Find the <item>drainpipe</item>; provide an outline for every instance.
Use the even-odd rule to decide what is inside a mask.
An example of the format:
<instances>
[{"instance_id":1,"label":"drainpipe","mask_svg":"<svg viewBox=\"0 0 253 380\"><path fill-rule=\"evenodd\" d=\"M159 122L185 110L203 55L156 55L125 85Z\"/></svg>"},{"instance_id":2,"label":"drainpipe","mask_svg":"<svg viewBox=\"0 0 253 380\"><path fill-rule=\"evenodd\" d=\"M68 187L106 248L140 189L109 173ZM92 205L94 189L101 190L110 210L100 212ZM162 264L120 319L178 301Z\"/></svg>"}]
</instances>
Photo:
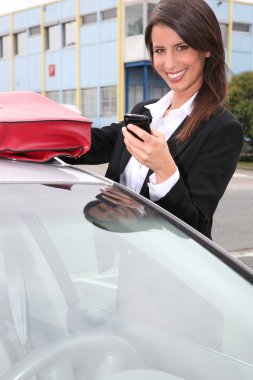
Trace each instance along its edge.
<instances>
[{"instance_id":1,"label":"drainpipe","mask_svg":"<svg viewBox=\"0 0 253 380\"><path fill-rule=\"evenodd\" d=\"M79 110L81 110L81 97L80 78L80 28L81 24L80 11L80 0L76 0L76 105Z\"/></svg>"},{"instance_id":2,"label":"drainpipe","mask_svg":"<svg viewBox=\"0 0 253 380\"><path fill-rule=\"evenodd\" d=\"M41 4L40 9L40 23L41 41L41 94L44 95L45 95L45 36L44 17L44 6L45 5Z\"/></svg>"},{"instance_id":3,"label":"drainpipe","mask_svg":"<svg viewBox=\"0 0 253 380\"><path fill-rule=\"evenodd\" d=\"M124 9L125 5L124 4L124 0L118 0L118 30L117 41L118 45L117 54L118 70L117 93L117 118L120 122L123 118L124 113L125 109L125 84L124 61L124 24L125 26L124 17Z\"/></svg>"},{"instance_id":4,"label":"drainpipe","mask_svg":"<svg viewBox=\"0 0 253 380\"><path fill-rule=\"evenodd\" d=\"M229 11L228 30L228 47L227 45L228 55L227 62L229 71L228 74L228 80L232 79L231 78L231 74L232 56L232 40L233 22L233 0L229 0Z\"/></svg>"},{"instance_id":5,"label":"drainpipe","mask_svg":"<svg viewBox=\"0 0 253 380\"><path fill-rule=\"evenodd\" d=\"M15 87L14 82L14 43L13 26L13 15L11 12L9 16L10 26L10 91L14 91Z\"/></svg>"}]
</instances>

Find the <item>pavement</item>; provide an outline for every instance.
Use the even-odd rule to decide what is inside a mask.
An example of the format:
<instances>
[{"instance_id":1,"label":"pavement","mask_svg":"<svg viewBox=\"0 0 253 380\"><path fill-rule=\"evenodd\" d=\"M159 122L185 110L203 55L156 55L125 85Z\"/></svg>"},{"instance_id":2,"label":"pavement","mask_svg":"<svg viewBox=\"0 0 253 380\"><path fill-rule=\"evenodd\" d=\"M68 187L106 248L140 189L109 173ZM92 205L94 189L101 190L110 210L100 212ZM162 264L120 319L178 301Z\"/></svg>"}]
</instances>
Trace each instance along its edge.
<instances>
[{"instance_id":1,"label":"pavement","mask_svg":"<svg viewBox=\"0 0 253 380\"><path fill-rule=\"evenodd\" d=\"M214 216L213 237L215 242L227 250L230 254L239 259L253 269L253 196L253 169L239 165L226 191L219 204Z\"/></svg>"},{"instance_id":2,"label":"pavement","mask_svg":"<svg viewBox=\"0 0 253 380\"><path fill-rule=\"evenodd\" d=\"M241 213L244 218L247 212L250 218L252 212L251 207L245 206L245 202L250 202L251 205L253 199L252 195L252 182L247 181L247 171L251 170L248 172L252 177L253 173L252 169L240 167L236 172L225 194L225 198L221 202L221 208L215 214L218 222L214 220L213 234L217 239L213 238L215 242L229 252L232 256L236 257L253 269L253 236L252 232L253 228L250 222L246 223L248 229L244 226L242 230L242 221L238 220L236 224L234 215ZM107 164L103 164L101 165L79 165L81 167L104 176L107 168ZM236 193L236 197L240 196L243 191L244 186L246 186L247 196L245 199L245 193L241 196L244 201L233 198ZM248 248L244 248L243 244Z\"/></svg>"}]
</instances>

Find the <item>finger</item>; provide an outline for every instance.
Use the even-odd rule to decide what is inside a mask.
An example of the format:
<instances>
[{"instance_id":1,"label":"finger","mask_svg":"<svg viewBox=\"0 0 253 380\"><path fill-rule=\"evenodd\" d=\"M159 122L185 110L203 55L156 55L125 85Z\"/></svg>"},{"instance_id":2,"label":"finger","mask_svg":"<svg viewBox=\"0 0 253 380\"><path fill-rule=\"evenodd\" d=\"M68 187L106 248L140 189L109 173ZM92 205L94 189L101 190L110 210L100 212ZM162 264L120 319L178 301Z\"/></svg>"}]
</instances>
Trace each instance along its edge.
<instances>
[{"instance_id":1,"label":"finger","mask_svg":"<svg viewBox=\"0 0 253 380\"><path fill-rule=\"evenodd\" d=\"M112 199L119 204L119 203L124 202L124 201L121 196L117 193L116 194L112 192L108 191L104 191L102 190L103 197L107 198L105 197L107 197L111 199Z\"/></svg>"},{"instance_id":2,"label":"finger","mask_svg":"<svg viewBox=\"0 0 253 380\"><path fill-rule=\"evenodd\" d=\"M121 193L119 191L112 187L107 187L103 189L101 189L101 192L109 194L112 194L118 197L121 197Z\"/></svg>"},{"instance_id":3,"label":"finger","mask_svg":"<svg viewBox=\"0 0 253 380\"><path fill-rule=\"evenodd\" d=\"M110 196L108 196L104 194L103 193L102 198L105 198L103 199L107 200L116 205L120 204L118 199L116 199Z\"/></svg>"},{"instance_id":4,"label":"finger","mask_svg":"<svg viewBox=\"0 0 253 380\"><path fill-rule=\"evenodd\" d=\"M127 133L129 131L133 133L137 136L140 138L138 139L137 137L137 141L140 142L146 141L150 136L150 134L145 131L141 128L133 124L128 124L127 129ZM136 139L136 138L134 135L133 137ZM130 134L132 137L131 133ZM143 141L140 141L141 140Z\"/></svg>"},{"instance_id":5,"label":"finger","mask_svg":"<svg viewBox=\"0 0 253 380\"><path fill-rule=\"evenodd\" d=\"M163 138L164 140L164 134L156 129L157 128L151 128L152 135L159 138Z\"/></svg>"},{"instance_id":6,"label":"finger","mask_svg":"<svg viewBox=\"0 0 253 380\"><path fill-rule=\"evenodd\" d=\"M107 196L112 198L116 200L120 200L122 198L112 192L108 191L106 191L102 190L102 192L103 196Z\"/></svg>"},{"instance_id":7,"label":"finger","mask_svg":"<svg viewBox=\"0 0 253 380\"><path fill-rule=\"evenodd\" d=\"M101 189L100 190L101 192L106 195L108 194L115 199L116 199L122 202L122 204L128 205L128 207L132 207L137 208L140 206L139 202L133 200L127 195L123 193L120 193L118 190L113 187L107 187L109 188Z\"/></svg>"}]
</instances>

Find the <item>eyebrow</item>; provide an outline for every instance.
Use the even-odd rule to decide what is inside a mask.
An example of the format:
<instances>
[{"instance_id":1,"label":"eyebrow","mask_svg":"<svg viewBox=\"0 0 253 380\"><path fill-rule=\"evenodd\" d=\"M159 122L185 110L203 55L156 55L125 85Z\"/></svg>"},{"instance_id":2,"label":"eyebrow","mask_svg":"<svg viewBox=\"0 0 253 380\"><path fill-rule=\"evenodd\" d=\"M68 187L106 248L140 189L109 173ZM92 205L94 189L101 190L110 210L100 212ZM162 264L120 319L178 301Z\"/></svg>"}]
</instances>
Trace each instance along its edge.
<instances>
[{"instance_id":1,"label":"eyebrow","mask_svg":"<svg viewBox=\"0 0 253 380\"><path fill-rule=\"evenodd\" d=\"M181 42L177 43L174 45L173 46L175 47L183 44L187 44L182 40Z\"/></svg>"},{"instance_id":2,"label":"eyebrow","mask_svg":"<svg viewBox=\"0 0 253 380\"><path fill-rule=\"evenodd\" d=\"M160 45L153 45L153 49L156 48L164 48L164 46Z\"/></svg>"},{"instance_id":3,"label":"eyebrow","mask_svg":"<svg viewBox=\"0 0 253 380\"><path fill-rule=\"evenodd\" d=\"M176 43L173 45L172 46L172 47L176 47L184 44L187 45L184 41L179 41L181 42ZM153 48L164 48L164 45L154 45L153 43Z\"/></svg>"}]
</instances>

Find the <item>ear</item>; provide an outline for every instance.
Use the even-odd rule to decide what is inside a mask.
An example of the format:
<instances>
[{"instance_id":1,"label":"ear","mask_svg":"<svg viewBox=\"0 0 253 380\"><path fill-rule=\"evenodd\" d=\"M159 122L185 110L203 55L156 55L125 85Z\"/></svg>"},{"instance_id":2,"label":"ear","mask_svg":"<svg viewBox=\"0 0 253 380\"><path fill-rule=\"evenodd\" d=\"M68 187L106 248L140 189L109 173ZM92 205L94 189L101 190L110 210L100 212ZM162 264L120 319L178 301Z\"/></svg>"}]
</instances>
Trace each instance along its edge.
<instances>
[{"instance_id":1,"label":"ear","mask_svg":"<svg viewBox=\"0 0 253 380\"><path fill-rule=\"evenodd\" d=\"M212 54L208 51L206 52L205 53L205 58L209 58L211 55Z\"/></svg>"}]
</instances>

